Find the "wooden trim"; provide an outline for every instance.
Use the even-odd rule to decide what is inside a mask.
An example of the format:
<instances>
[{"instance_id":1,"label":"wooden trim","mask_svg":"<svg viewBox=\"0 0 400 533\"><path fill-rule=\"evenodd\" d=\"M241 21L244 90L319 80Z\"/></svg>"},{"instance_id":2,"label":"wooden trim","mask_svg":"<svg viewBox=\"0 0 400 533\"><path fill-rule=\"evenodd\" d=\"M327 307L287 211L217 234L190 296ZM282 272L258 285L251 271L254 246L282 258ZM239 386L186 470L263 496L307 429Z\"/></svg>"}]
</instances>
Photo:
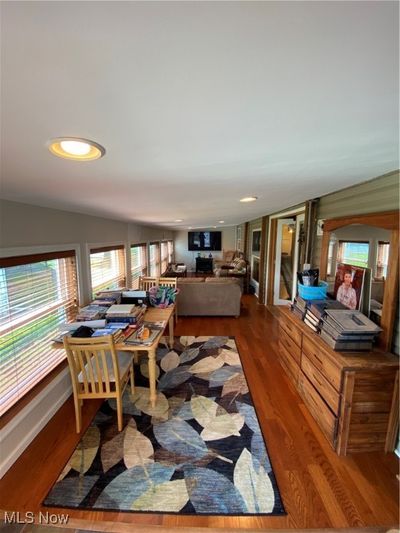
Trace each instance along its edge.
<instances>
[{"instance_id":1,"label":"wooden trim","mask_svg":"<svg viewBox=\"0 0 400 533\"><path fill-rule=\"evenodd\" d=\"M113 245L104 247L94 248L90 248L90 254L97 253L105 252L109 251L118 250L123 250L125 247L125 245L121 244L123 245Z\"/></svg>"},{"instance_id":2,"label":"wooden trim","mask_svg":"<svg viewBox=\"0 0 400 533\"><path fill-rule=\"evenodd\" d=\"M385 447L385 452L390 452L394 450L396 443L399 431L399 372L397 372L394 387L392 402L389 419Z\"/></svg>"},{"instance_id":3,"label":"wooden trim","mask_svg":"<svg viewBox=\"0 0 400 533\"><path fill-rule=\"evenodd\" d=\"M66 258L75 257L76 253L75 250L65 250L67 251L52 252L36 254L10 257L0 258L0 268L4 268L29 264L50 260L55 259L59 259Z\"/></svg>"},{"instance_id":4,"label":"wooden trim","mask_svg":"<svg viewBox=\"0 0 400 533\"><path fill-rule=\"evenodd\" d=\"M381 325L383 332L381 332L379 339L379 346L385 351L391 351L394 324L398 299L399 273L399 229L392 231L390 242L389 256L388 261L388 275L385 284L382 310Z\"/></svg>"},{"instance_id":5,"label":"wooden trim","mask_svg":"<svg viewBox=\"0 0 400 533\"><path fill-rule=\"evenodd\" d=\"M341 426L338 430L339 437L336 446L337 455L346 455L346 452L350 427L351 411L351 402L353 394L355 379L355 372L344 372L343 394L341 399L340 414Z\"/></svg>"},{"instance_id":6,"label":"wooden trim","mask_svg":"<svg viewBox=\"0 0 400 533\"><path fill-rule=\"evenodd\" d=\"M265 261L267 238L268 216L262 217L261 234L260 258L259 273L259 290L258 299L260 304L265 304L265 281L266 259Z\"/></svg>"},{"instance_id":7,"label":"wooden trim","mask_svg":"<svg viewBox=\"0 0 400 533\"><path fill-rule=\"evenodd\" d=\"M69 365L66 358L62 361L50 372L39 382L14 404L12 405L8 411L3 414L0 418L0 429L4 428L7 424L11 422L15 416L33 400L50 382L54 380L56 376L62 372Z\"/></svg>"},{"instance_id":8,"label":"wooden trim","mask_svg":"<svg viewBox=\"0 0 400 533\"><path fill-rule=\"evenodd\" d=\"M249 239L248 238L249 228L249 224L247 221L244 225L244 237L243 250L244 256L248 261L248 243Z\"/></svg>"},{"instance_id":9,"label":"wooden trim","mask_svg":"<svg viewBox=\"0 0 400 533\"><path fill-rule=\"evenodd\" d=\"M324 229L321 246L320 265L320 279L325 280L326 280L327 273L328 259L328 254L330 238L330 232L326 231L325 232L325 227Z\"/></svg>"},{"instance_id":10,"label":"wooden trim","mask_svg":"<svg viewBox=\"0 0 400 533\"><path fill-rule=\"evenodd\" d=\"M331 232L342 227L353 224L364 224L378 227L390 230L399 229L399 211L388 211L390 212L374 213L361 215L347 216L326 220L324 223L324 232L326 231Z\"/></svg>"},{"instance_id":11,"label":"wooden trim","mask_svg":"<svg viewBox=\"0 0 400 533\"><path fill-rule=\"evenodd\" d=\"M137 247L147 247L147 243L138 243L136 244L131 244L130 247L131 249ZM167 240L166 242L168 242Z\"/></svg>"},{"instance_id":12,"label":"wooden trim","mask_svg":"<svg viewBox=\"0 0 400 533\"><path fill-rule=\"evenodd\" d=\"M267 305L273 305L274 278L275 268L275 255L276 251L277 229L277 223L278 219L276 218L270 220L270 241L269 246L268 269L267 292Z\"/></svg>"}]
</instances>

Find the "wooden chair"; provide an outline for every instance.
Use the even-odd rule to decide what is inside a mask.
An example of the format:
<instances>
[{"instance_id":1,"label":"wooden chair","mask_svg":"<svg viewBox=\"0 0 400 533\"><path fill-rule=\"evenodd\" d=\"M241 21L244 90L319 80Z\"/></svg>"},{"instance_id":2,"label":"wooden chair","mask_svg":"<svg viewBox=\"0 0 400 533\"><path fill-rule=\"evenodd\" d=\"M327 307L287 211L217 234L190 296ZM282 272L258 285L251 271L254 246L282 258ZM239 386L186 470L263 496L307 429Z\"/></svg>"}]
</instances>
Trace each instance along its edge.
<instances>
[{"instance_id":1,"label":"wooden chair","mask_svg":"<svg viewBox=\"0 0 400 533\"><path fill-rule=\"evenodd\" d=\"M132 353L116 351L112 334L102 337L82 338L64 337L64 345L67 355L72 382L76 420L76 430L78 434L81 430L82 423L81 407L84 399L115 398L117 407L118 431L122 430L123 421L122 414L122 395L130 378L132 394L134 390L134 374Z\"/></svg>"},{"instance_id":2,"label":"wooden chair","mask_svg":"<svg viewBox=\"0 0 400 533\"><path fill-rule=\"evenodd\" d=\"M161 277L163 278L159 278L159 283L158 283L160 286L177 288L177 277ZM175 322L179 321L178 320L178 316L177 299L175 302Z\"/></svg>"},{"instance_id":3,"label":"wooden chair","mask_svg":"<svg viewBox=\"0 0 400 533\"><path fill-rule=\"evenodd\" d=\"M146 290L148 291L151 287L158 286L170 287L177 288L177 277L139 277L139 290ZM177 322L178 318L177 302L175 302L175 322Z\"/></svg>"},{"instance_id":4,"label":"wooden chair","mask_svg":"<svg viewBox=\"0 0 400 533\"><path fill-rule=\"evenodd\" d=\"M139 280L139 290L144 290L148 291L151 287L158 286L159 284L159 278L157 277L140 277Z\"/></svg>"}]
</instances>

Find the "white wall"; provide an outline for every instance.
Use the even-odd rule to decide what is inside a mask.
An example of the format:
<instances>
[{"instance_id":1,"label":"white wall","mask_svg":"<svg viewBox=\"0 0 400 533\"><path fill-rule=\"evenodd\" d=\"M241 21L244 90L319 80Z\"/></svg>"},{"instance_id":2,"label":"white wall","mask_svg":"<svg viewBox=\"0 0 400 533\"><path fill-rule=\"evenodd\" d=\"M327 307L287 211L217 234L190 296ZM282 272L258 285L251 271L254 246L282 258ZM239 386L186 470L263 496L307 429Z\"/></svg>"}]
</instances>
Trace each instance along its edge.
<instances>
[{"instance_id":1,"label":"white wall","mask_svg":"<svg viewBox=\"0 0 400 533\"><path fill-rule=\"evenodd\" d=\"M199 252L188 251L188 230L178 231L175 234L175 261L184 263L187 265L188 271L195 271L195 259L198 253ZM236 226L223 228L222 227L214 228L199 228L204 231L222 231L222 241L221 245L223 251L231 250L235 250L236 230ZM216 251L212 253L214 259L221 259L223 252L218 252ZM200 252L203 256L208 257L209 252ZM192 231L197 231L197 229Z\"/></svg>"}]
</instances>

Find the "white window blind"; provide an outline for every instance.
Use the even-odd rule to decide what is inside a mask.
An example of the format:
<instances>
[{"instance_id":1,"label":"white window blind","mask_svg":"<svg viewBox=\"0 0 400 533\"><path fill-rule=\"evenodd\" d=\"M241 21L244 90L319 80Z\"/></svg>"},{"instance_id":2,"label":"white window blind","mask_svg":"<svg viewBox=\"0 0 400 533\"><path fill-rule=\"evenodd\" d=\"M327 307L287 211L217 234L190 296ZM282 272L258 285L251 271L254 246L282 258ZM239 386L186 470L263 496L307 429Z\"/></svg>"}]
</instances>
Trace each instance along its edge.
<instances>
[{"instance_id":1,"label":"white window blind","mask_svg":"<svg viewBox=\"0 0 400 533\"><path fill-rule=\"evenodd\" d=\"M379 241L377 248L376 279L382 279L387 277L387 272L389 256L390 244L389 242Z\"/></svg>"},{"instance_id":2,"label":"white window blind","mask_svg":"<svg viewBox=\"0 0 400 533\"><path fill-rule=\"evenodd\" d=\"M173 262L174 246L173 241L171 240L167 242L168 248L168 263L172 263Z\"/></svg>"},{"instance_id":3,"label":"white window blind","mask_svg":"<svg viewBox=\"0 0 400 533\"><path fill-rule=\"evenodd\" d=\"M150 276L154 276L155 277L160 276L160 245L158 242L154 242L149 244L149 264Z\"/></svg>"},{"instance_id":4,"label":"white window blind","mask_svg":"<svg viewBox=\"0 0 400 533\"><path fill-rule=\"evenodd\" d=\"M92 249L90 253L90 266L92 291L93 295L102 290L109 289L116 289L124 287L126 282L125 275L125 255L123 246Z\"/></svg>"},{"instance_id":5,"label":"white window blind","mask_svg":"<svg viewBox=\"0 0 400 533\"><path fill-rule=\"evenodd\" d=\"M139 277L147 275L147 248L146 244L138 244L131 247L131 268L132 288L136 290L139 286Z\"/></svg>"},{"instance_id":6,"label":"white window blind","mask_svg":"<svg viewBox=\"0 0 400 533\"><path fill-rule=\"evenodd\" d=\"M60 325L74 319L77 309L77 281L74 251L0 259L0 415L4 413L51 371L66 357L63 349L54 347L52 340L59 330Z\"/></svg>"},{"instance_id":7,"label":"white window blind","mask_svg":"<svg viewBox=\"0 0 400 533\"><path fill-rule=\"evenodd\" d=\"M162 274L167 270L168 262L168 243L166 242L161 242L161 274Z\"/></svg>"}]
</instances>

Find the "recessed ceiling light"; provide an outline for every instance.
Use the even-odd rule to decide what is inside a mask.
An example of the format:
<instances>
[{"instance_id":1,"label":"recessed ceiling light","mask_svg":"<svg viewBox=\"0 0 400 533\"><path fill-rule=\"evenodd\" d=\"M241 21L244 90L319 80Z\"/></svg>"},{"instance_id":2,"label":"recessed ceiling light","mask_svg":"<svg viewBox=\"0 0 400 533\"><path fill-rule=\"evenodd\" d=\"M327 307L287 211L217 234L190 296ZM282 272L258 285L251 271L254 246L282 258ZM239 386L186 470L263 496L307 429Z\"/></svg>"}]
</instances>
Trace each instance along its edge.
<instances>
[{"instance_id":1,"label":"recessed ceiling light","mask_svg":"<svg viewBox=\"0 0 400 533\"><path fill-rule=\"evenodd\" d=\"M257 200L257 197L253 196L249 197L245 197L240 199L240 202L246 203L248 202L252 202Z\"/></svg>"},{"instance_id":2,"label":"recessed ceiling light","mask_svg":"<svg viewBox=\"0 0 400 533\"><path fill-rule=\"evenodd\" d=\"M180 223L178 222L183 222L183 219L176 219L175 222Z\"/></svg>"},{"instance_id":3,"label":"recessed ceiling light","mask_svg":"<svg viewBox=\"0 0 400 533\"><path fill-rule=\"evenodd\" d=\"M224 224L226 222L224 220L220 220L219 222L220 224Z\"/></svg>"},{"instance_id":4,"label":"recessed ceiling light","mask_svg":"<svg viewBox=\"0 0 400 533\"><path fill-rule=\"evenodd\" d=\"M214 229L218 228L216 227L218 226L213 226Z\"/></svg>"},{"instance_id":5,"label":"recessed ceiling light","mask_svg":"<svg viewBox=\"0 0 400 533\"><path fill-rule=\"evenodd\" d=\"M105 148L93 141L87 139L68 137L52 139L48 144L48 148L53 155L66 159L78 161L89 161L101 158L105 153Z\"/></svg>"}]
</instances>

